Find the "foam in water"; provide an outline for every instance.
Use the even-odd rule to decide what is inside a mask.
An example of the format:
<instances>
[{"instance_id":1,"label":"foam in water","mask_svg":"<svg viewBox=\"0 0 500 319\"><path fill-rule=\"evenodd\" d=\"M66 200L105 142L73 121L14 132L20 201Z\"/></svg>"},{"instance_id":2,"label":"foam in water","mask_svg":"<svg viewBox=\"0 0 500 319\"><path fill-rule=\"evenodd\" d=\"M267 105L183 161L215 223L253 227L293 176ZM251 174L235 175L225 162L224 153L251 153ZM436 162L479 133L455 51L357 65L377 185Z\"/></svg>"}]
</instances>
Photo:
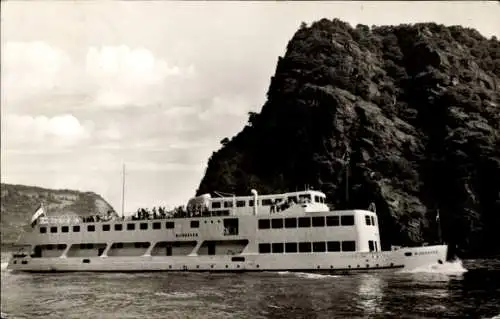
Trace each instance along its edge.
<instances>
[{"instance_id":1,"label":"foam in water","mask_svg":"<svg viewBox=\"0 0 500 319\"><path fill-rule=\"evenodd\" d=\"M468 271L464 268L461 259L457 259L450 262L446 262L442 264L437 263L424 266L420 267L410 270L402 270L399 272L406 273L427 273L450 274L462 274Z\"/></svg>"},{"instance_id":2,"label":"foam in water","mask_svg":"<svg viewBox=\"0 0 500 319\"><path fill-rule=\"evenodd\" d=\"M308 273L304 273L296 272L298 273L294 273L297 277L309 279L321 279L338 277L339 276L329 275L320 274Z\"/></svg>"}]
</instances>

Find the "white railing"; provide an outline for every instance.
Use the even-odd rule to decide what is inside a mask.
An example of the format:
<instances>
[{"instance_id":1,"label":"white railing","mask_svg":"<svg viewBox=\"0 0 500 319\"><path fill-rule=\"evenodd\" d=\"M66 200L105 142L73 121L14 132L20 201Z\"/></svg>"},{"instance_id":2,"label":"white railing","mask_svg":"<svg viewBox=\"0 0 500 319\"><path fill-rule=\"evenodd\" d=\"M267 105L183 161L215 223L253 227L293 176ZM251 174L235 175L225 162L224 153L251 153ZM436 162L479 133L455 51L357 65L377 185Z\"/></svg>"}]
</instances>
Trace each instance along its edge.
<instances>
[{"instance_id":1,"label":"white railing","mask_svg":"<svg viewBox=\"0 0 500 319\"><path fill-rule=\"evenodd\" d=\"M75 224L80 223L84 220L81 217L77 216L45 216L40 218L40 224Z\"/></svg>"}]
</instances>

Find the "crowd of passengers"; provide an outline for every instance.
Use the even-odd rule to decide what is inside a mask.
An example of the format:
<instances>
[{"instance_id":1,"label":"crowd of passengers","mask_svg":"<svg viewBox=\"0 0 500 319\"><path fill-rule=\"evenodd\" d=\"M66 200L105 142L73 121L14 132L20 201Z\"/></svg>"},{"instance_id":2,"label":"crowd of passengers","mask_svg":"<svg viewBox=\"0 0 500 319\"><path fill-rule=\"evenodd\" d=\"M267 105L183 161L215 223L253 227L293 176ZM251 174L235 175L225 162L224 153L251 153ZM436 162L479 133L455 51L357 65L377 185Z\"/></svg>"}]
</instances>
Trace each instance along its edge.
<instances>
[{"instance_id":1,"label":"crowd of passengers","mask_svg":"<svg viewBox=\"0 0 500 319\"><path fill-rule=\"evenodd\" d=\"M153 207L151 211L147 208L140 208L136 211L134 215L125 217L119 216L113 211L108 211L107 216L97 215L92 215L81 218L84 223L90 223L113 220L146 220L167 219L172 218L193 217L197 217L205 215L210 213L208 207L190 208L185 208L181 206L172 210L168 210L164 207Z\"/></svg>"}]
</instances>

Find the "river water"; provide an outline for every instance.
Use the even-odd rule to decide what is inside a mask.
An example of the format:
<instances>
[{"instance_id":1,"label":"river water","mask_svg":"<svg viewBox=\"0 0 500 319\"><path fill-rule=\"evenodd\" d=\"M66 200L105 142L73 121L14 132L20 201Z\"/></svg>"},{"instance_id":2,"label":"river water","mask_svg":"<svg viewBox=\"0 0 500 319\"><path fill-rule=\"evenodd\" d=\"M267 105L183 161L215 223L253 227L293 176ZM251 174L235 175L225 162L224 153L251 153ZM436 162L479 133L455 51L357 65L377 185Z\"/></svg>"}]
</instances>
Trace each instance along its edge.
<instances>
[{"instance_id":1,"label":"river water","mask_svg":"<svg viewBox=\"0 0 500 319\"><path fill-rule=\"evenodd\" d=\"M84 273L28 274L6 271L8 253L2 252L1 305L2 318L218 318L423 318L449 317L468 318L500 318L500 260L470 260L437 265L411 273L379 273L332 276L305 273L273 272L229 274L193 273Z\"/></svg>"}]
</instances>

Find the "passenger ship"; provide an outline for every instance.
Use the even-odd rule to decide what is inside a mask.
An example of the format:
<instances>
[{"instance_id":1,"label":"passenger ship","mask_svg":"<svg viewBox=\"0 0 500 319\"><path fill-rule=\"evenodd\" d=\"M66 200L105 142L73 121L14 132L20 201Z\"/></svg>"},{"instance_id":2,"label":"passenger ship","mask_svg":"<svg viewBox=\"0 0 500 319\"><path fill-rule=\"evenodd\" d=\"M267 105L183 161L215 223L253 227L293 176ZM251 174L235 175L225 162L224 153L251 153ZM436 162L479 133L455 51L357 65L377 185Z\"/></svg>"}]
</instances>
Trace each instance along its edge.
<instances>
[{"instance_id":1,"label":"passenger ship","mask_svg":"<svg viewBox=\"0 0 500 319\"><path fill-rule=\"evenodd\" d=\"M188 202L186 211L169 216L144 216L137 218L114 216L103 216L97 220L77 217L45 216L41 210L33 216L30 230L20 237L19 244L21 248L9 261L8 269L35 272L81 271L258 271L347 272L413 269L446 261L447 245L399 248L381 252L377 213L367 210L331 210L325 201L325 194L319 191L311 190L261 196L253 189L251 196L213 197L206 195L195 197Z\"/></svg>"}]
</instances>

